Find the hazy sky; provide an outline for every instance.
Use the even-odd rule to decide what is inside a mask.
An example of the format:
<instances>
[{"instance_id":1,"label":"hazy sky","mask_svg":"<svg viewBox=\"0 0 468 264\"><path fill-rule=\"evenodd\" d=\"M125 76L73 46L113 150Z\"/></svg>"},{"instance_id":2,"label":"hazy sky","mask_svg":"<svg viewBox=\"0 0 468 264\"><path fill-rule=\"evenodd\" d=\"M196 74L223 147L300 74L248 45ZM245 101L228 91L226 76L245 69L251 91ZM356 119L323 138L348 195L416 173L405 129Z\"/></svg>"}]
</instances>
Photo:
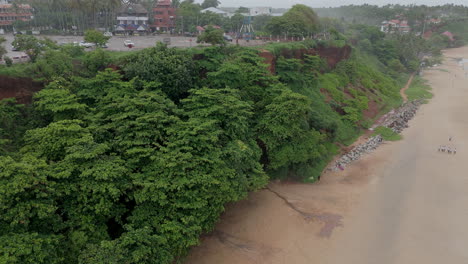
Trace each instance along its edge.
<instances>
[{"instance_id":1,"label":"hazy sky","mask_svg":"<svg viewBox=\"0 0 468 264\"><path fill-rule=\"evenodd\" d=\"M451 3L459 5L468 5L468 0L400 0L220 0L222 6L227 7L248 6L246 7L259 6L282 7L290 7L295 4L304 4L313 7L330 7L353 4L362 4L366 3L375 5L396 4L417 4L434 5L438 5L447 3ZM203 2L200 0L196 1L199 2Z\"/></svg>"}]
</instances>

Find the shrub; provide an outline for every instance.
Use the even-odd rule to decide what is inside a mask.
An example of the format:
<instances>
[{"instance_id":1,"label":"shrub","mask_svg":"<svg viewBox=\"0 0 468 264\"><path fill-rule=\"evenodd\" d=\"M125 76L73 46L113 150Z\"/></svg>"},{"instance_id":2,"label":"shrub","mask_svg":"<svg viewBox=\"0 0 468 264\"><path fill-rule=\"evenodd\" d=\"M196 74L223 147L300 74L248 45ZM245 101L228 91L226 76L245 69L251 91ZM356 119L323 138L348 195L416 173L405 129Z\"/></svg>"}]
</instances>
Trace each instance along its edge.
<instances>
[{"instance_id":1,"label":"shrub","mask_svg":"<svg viewBox=\"0 0 468 264\"><path fill-rule=\"evenodd\" d=\"M10 57L6 56L4 56L5 63L7 67L11 67L13 65L13 61Z\"/></svg>"},{"instance_id":2,"label":"shrub","mask_svg":"<svg viewBox=\"0 0 468 264\"><path fill-rule=\"evenodd\" d=\"M389 141L397 141L402 139L402 137L400 134L396 133L391 129L387 127L379 126L374 131L373 136L377 135L381 135L384 140Z\"/></svg>"}]
</instances>

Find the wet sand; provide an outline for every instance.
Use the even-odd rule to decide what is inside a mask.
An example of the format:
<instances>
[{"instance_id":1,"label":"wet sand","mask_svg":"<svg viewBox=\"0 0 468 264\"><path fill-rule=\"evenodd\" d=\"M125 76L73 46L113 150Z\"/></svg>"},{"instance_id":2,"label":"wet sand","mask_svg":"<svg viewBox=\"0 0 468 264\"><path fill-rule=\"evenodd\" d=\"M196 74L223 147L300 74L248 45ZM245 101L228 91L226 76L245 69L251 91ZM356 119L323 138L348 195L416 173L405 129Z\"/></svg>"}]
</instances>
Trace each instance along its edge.
<instances>
[{"instance_id":1,"label":"wet sand","mask_svg":"<svg viewBox=\"0 0 468 264\"><path fill-rule=\"evenodd\" d=\"M468 87L468 79L454 58L468 58L468 47L445 51L446 59L442 66L425 72L424 76L432 86L435 96L428 105L423 105L414 119L409 123L410 127L403 132L403 140L382 145L375 152L352 164L343 171L323 174L321 182L314 184L282 183L271 183L268 188L251 194L247 200L228 206L214 232L204 236L200 245L192 250L185 263L192 264L216 264L285 263L304 264L314 263L327 264L356 263L362 264L451 263L468 263L468 227L468 153ZM448 145L456 147L459 152L455 155L437 152L438 145ZM453 137L452 142L448 141L449 136Z\"/></svg>"}]
</instances>

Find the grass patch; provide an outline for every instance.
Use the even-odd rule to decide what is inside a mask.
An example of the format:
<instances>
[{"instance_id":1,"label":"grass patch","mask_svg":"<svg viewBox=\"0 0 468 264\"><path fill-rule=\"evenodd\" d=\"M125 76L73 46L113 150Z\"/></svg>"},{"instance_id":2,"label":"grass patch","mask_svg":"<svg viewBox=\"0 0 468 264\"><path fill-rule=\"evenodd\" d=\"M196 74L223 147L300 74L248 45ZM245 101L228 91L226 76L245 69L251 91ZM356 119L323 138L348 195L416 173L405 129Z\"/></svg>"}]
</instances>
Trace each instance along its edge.
<instances>
[{"instance_id":1,"label":"grass patch","mask_svg":"<svg viewBox=\"0 0 468 264\"><path fill-rule=\"evenodd\" d=\"M407 96L409 101L421 99L423 99L424 103L427 103L428 99L430 99L434 96L431 92L432 88L422 79L420 77L416 76L413 80L412 84L410 86L405 92Z\"/></svg>"},{"instance_id":2,"label":"grass patch","mask_svg":"<svg viewBox=\"0 0 468 264\"><path fill-rule=\"evenodd\" d=\"M381 135L384 140L389 141L397 141L402 139L402 137L400 134L396 133L391 129L386 127L380 126L374 130L373 136L380 135Z\"/></svg>"},{"instance_id":3,"label":"grass patch","mask_svg":"<svg viewBox=\"0 0 468 264\"><path fill-rule=\"evenodd\" d=\"M9 67L2 65L0 65L0 75L2 75L21 78L31 77L29 73L28 74L28 70L31 66L31 63L16 63Z\"/></svg>"}]
</instances>

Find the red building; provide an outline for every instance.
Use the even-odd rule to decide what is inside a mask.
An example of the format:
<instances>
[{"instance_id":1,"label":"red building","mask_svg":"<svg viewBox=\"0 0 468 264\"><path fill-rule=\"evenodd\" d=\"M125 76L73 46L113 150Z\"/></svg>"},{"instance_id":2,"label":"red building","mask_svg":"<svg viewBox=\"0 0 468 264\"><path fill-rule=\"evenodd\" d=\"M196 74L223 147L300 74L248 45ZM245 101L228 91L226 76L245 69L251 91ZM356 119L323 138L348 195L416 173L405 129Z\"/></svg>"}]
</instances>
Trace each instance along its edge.
<instances>
[{"instance_id":1,"label":"red building","mask_svg":"<svg viewBox=\"0 0 468 264\"><path fill-rule=\"evenodd\" d=\"M162 31L170 31L174 29L176 25L175 23L176 19L176 10L177 9L172 6L171 0L160 0L153 9L154 19L154 23L151 27L155 30Z\"/></svg>"},{"instance_id":2,"label":"red building","mask_svg":"<svg viewBox=\"0 0 468 264\"><path fill-rule=\"evenodd\" d=\"M14 21L21 20L26 22L31 20L33 18L32 9L30 5L26 4L20 4L16 5L16 7L11 4L0 4L0 26L10 26L12 25Z\"/></svg>"}]
</instances>

